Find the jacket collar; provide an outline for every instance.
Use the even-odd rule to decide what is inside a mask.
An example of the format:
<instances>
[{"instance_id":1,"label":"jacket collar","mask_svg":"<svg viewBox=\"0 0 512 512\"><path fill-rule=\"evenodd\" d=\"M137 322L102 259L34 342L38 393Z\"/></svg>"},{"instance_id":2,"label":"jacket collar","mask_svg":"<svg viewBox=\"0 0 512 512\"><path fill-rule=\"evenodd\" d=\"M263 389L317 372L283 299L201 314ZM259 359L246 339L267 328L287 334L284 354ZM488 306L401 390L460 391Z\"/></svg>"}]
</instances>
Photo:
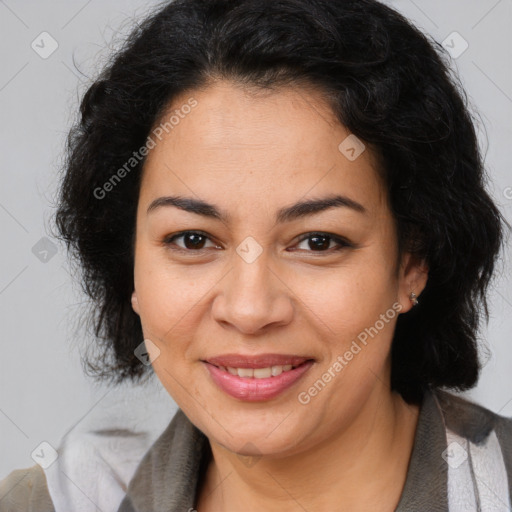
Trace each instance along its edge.
<instances>
[{"instance_id":1,"label":"jacket collar","mask_svg":"<svg viewBox=\"0 0 512 512\"><path fill-rule=\"evenodd\" d=\"M210 460L211 450L207 437L189 421L181 409L178 410L171 422L143 458L128 488L127 495L117 512L137 512L150 510L156 512L185 512L194 510L198 482L202 471ZM441 455L446 448L446 437L443 415L435 393L427 392L421 406L412 454L403 492L396 512L407 512L411 510L428 510L432 512L448 512L447 495L447 473L446 464Z\"/></svg>"}]
</instances>

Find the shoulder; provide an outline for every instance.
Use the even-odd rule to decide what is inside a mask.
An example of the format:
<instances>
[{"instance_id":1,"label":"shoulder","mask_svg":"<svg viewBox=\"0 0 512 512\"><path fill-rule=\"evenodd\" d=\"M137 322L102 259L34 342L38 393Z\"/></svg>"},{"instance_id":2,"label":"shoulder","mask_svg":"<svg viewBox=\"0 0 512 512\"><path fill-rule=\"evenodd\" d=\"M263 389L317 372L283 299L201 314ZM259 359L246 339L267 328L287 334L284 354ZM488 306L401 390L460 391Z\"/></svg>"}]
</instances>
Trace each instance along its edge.
<instances>
[{"instance_id":1,"label":"shoulder","mask_svg":"<svg viewBox=\"0 0 512 512\"><path fill-rule=\"evenodd\" d=\"M471 509L480 503L483 510L502 510L505 506L510 507L512 491L512 419L500 415L465 398L444 392L437 392L437 403L445 424L446 438L446 448L442 455L447 465L448 503L466 506L465 510Z\"/></svg>"},{"instance_id":2,"label":"shoulder","mask_svg":"<svg viewBox=\"0 0 512 512\"><path fill-rule=\"evenodd\" d=\"M54 512L55 509L48 490L45 474L41 467L37 464L29 468L14 470L7 477L0 481L0 512L27 512L36 510L39 512Z\"/></svg>"},{"instance_id":3,"label":"shoulder","mask_svg":"<svg viewBox=\"0 0 512 512\"><path fill-rule=\"evenodd\" d=\"M198 481L208 462L211 455L207 438L188 418L182 410L178 409L174 417L165 430L148 451L140 463L134 476L131 481L125 498L117 512L132 512L136 510L192 510Z\"/></svg>"},{"instance_id":4,"label":"shoulder","mask_svg":"<svg viewBox=\"0 0 512 512\"><path fill-rule=\"evenodd\" d=\"M492 411L465 398L443 391L436 391L436 397L444 419L446 428L455 434L466 439L470 442L476 445L480 445L486 442L491 434L495 433L499 440L502 447L509 450L512 442L512 418L502 416Z\"/></svg>"},{"instance_id":5,"label":"shoulder","mask_svg":"<svg viewBox=\"0 0 512 512\"><path fill-rule=\"evenodd\" d=\"M445 512L449 510L503 510L503 504L509 504L512 486L512 419L504 417L461 396L437 389L426 392L422 402L415 440L404 490L397 511L426 510Z\"/></svg>"}]
</instances>

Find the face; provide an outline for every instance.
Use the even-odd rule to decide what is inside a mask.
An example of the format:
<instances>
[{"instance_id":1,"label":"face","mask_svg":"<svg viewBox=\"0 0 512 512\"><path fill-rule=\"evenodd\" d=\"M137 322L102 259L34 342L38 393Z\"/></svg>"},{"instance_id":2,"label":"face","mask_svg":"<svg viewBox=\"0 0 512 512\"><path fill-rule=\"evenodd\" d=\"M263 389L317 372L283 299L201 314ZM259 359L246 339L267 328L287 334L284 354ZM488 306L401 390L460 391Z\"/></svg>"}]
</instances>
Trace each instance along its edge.
<instances>
[{"instance_id":1,"label":"face","mask_svg":"<svg viewBox=\"0 0 512 512\"><path fill-rule=\"evenodd\" d=\"M158 130L144 167L136 222L134 310L140 315L144 336L160 352L152 363L159 380L191 421L214 442L235 453L275 456L297 453L337 435L350 427L379 393L389 392L390 346L397 317L411 308L410 291L419 294L425 283L420 268L408 254L398 261L396 228L387 201L385 184L380 181L373 155L368 146L361 154L346 128L339 124L317 91L289 87L264 93L251 91L227 82L218 82L204 90L191 91L173 100L171 111L179 110L171 129Z\"/></svg>"}]
</instances>

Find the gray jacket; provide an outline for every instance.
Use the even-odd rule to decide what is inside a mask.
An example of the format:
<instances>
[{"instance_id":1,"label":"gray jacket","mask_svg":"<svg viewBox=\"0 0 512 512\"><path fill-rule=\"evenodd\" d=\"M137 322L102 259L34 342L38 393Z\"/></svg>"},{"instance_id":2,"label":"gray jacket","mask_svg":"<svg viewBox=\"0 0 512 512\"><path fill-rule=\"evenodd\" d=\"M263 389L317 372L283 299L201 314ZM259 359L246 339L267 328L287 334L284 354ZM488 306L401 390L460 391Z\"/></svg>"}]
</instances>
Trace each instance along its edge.
<instances>
[{"instance_id":1,"label":"gray jacket","mask_svg":"<svg viewBox=\"0 0 512 512\"><path fill-rule=\"evenodd\" d=\"M505 418L455 395L438 391L427 394L421 407L414 445L404 489L396 512L452 512L473 511L490 512L511 510L512 469L512 419ZM127 490L118 512L189 512L194 510L197 482L211 455L207 437L191 423L179 408L171 422L141 460ZM55 512L43 470L37 464L31 468L13 471L0 484L0 512Z\"/></svg>"}]
</instances>

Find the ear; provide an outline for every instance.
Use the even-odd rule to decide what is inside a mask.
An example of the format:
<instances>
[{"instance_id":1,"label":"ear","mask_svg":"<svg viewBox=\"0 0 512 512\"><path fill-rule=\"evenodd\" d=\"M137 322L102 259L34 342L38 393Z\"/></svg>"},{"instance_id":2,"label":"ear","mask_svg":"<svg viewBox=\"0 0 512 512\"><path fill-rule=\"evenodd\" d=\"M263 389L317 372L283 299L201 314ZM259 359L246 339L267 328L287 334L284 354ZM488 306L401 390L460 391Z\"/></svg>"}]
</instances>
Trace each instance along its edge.
<instances>
[{"instance_id":1,"label":"ear","mask_svg":"<svg viewBox=\"0 0 512 512\"><path fill-rule=\"evenodd\" d=\"M134 290L132 294L131 299L132 308L136 314L140 315L138 300L136 291Z\"/></svg>"},{"instance_id":2,"label":"ear","mask_svg":"<svg viewBox=\"0 0 512 512\"><path fill-rule=\"evenodd\" d=\"M410 297L412 291L420 302L421 300L420 295L427 283L428 277L428 267L424 261L411 253L408 252L404 254L401 262L399 272L399 279L398 300L402 306L400 313L407 313L413 306L413 302Z\"/></svg>"}]
</instances>

